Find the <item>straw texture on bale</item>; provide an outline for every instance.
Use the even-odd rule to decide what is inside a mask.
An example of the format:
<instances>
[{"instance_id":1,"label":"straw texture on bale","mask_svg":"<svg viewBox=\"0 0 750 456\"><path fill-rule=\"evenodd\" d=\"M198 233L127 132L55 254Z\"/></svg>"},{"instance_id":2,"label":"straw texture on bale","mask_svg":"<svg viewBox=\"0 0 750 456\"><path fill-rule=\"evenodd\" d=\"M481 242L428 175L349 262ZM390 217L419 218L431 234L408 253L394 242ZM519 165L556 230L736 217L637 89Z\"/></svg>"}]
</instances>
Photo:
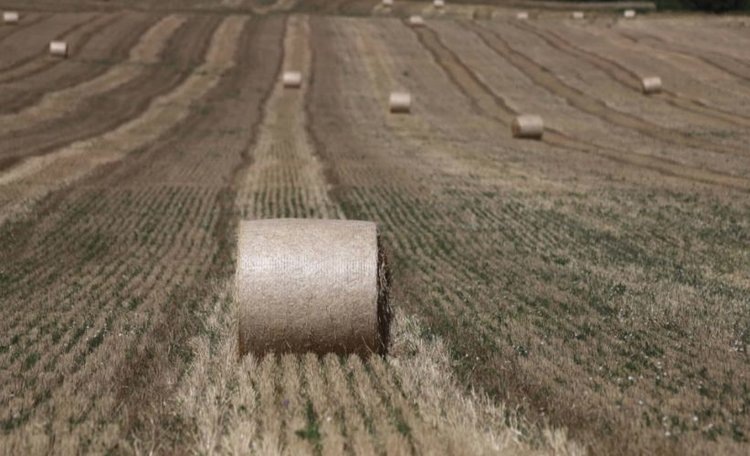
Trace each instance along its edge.
<instances>
[{"instance_id":1,"label":"straw texture on bale","mask_svg":"<svg viewBox=\"0 0 750 456\"><path fill-rule=\"evenodd\" d=\"M514 119L511 125L512 134L515 138L538 139L542 138L544 130L544 126L543 119L537 115L520 115Z\"/></svg>"},{"instance_id":2,"label":"straw texture on bale","mask_svg":"<svg viewBox=\"0 0 750 456\"><path fill-rule=\"evenodd\" d=\"M572 13L572 18L577 20L584 19L585 16L583 11L577 11Z\"/></svg>"},{"instance_id":3,"label":"straw texture on bale","mask_svg":"<svg viewBox=\"0 0 750 456\"><path fill-rule=\"evenodd\" d=\"M4 12L3 13L3 19L4 23L9 24L15 24L19 22L20 16L18 12L8 11Z\"/></svg>"},{"instance_id":4,"label":"straw texture on bale","mask_svg":"<svg viewBox=\"0 0 750 456\"><path fill-rule=\"evenodd\" d=\"M411 26L415 27L422 26L424 25L424 21L422 17L418 15L414 15L410 16L408 21Z\"/></svg>"},{"instance_id":5,"label":"straw texture on bale","mask_svg":"<svg viewBox=\"0 0 750 456\"><path fill-rule=\"evenodd\" d=\"M635 18L636 14L636 11L631 9L632 10L625 10L623 14L624 17L627 18Z\"/></svg>"},{"instance_id":6,"label":"straw texture on bale","mask_svg":"<svg viewBox=\"0 0 750 456\"><path fill-rule=\"evenodd\" d=\"M239 310L238 338L240 355L251 353L261 355L272 352L357 354L367 356L373 353L386 354L388 348L391 314L389 299L390 278L376 223L363 221L299 219L274 219L240 222L238 236L238 252L235 295Z\"/></svg>"},{"instance_id":7,"label":"straw texture on bale","mask_svg":"<svg viewBox=\"0 0 750 456\"><path fill-rule=\"evenodd\" d=\"M62 41L51 41L49 47L49 51L51 55L59 57L67 57L69 53L69 49L67 43Z\"/></svg>"},{"instance_id":8,"label":"straw texture on bale","mask_svg":"<svg viewBox=\"0 0 750 456\"><path fill-rule=\"evenodd\" d=\"M518 12L516 16L517 19L522 20L526 20L530 17L529 16L528 12Z\"/></svg>"},{"instance_id":9,"label":"straw texture on bale","mask_svg":"<svg viewBox=\"0 0 750 456\"><path fill-rule=\"evenodd\" d=\"M299 88L302 83L302 76L300 72L296 71L287 71L282 75L283 82L283 86L289 88Z\"/></svg>"},{"instance_id":10,"label":"straw texture on bale","mask_svg":"<svg viewBox=\"0 0 750 456\"><path fill-rule=\"evenodd\" d=\"M662 88L662 82L660 77L652 76L654 77L647 77L642 79L642 87L643 93L648 94L652 94L661 92Z\"/></svg>"},{"instance_id":11,"label":"straw texture on bale","mask_svg":"<svg viewBox=\"0 0 750 456\"><path fill-rule=\"evenodd\" d=\"M389 106L390 112L395 113L409 113L411 109L412 99L411 94L404 92L394 92L390 94L389 101Z\"/></svg>"}]
</instances>

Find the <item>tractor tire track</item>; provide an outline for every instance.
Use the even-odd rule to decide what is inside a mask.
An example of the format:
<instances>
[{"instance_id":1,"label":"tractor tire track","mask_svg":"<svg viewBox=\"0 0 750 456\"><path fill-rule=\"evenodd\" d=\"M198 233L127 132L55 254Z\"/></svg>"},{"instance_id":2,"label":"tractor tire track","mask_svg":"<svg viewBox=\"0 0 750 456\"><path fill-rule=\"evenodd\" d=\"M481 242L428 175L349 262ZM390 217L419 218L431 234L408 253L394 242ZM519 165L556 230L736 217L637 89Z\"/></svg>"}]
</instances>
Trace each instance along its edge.
<instances>
[{"instance_id":1,"label":"tractor tire track","mask_svg":"<svg viewBox=\"0 0 750 456\"><path fill-rule=\"evenodd\" d=\"M583 59L608 75L615 81L627 88L639 93L643 92L640 83L641 76L624 65L616 61L575 45L549 28L544 30L534 24L514 22L508 25L533 34L541 39L549 46L572 57ZM734 112L727 111L681 94L664 89L658 98L677 108L742 127L750 127L750 117L740 115Z\"/></svg>"},{"instance_id":2,"label":"tractor tire track","mask_svg":"<svg viewBox=\"0 0 750 456\"><path fill-rule=\"evenodd\" d=\"M679 146L745 157L749 154L747 150L724 146L708 141L704 141L692 138L682 133L663 128L639 117L616 110L606 105L603 101L588 96L584 93L566 84L556 77L550 70L534 61L512 48L509 44L497 31L491 30L482 25L475 28L469 28L466 24L459 22L466 30L473 31L487 47L494 51L512 64L538 85L566 100L571 105L581 111L606 120L614 125L630 129L659 141Z\"/></svg>"},{"instance_id":3,"label":"tractor tire track","mask_svg":"<svg viewBox=\"0 0 750 456\"><path fill-rule=\"evenodd\" d=\"M624 164L647 169L664 175L686 179L707 184L717 185L750 191L750 180L709 170L695 168L670 160L634 152L608 148L600 145L587 142L553 129L548 129L542 141L568 150L597 155ZM498 95L489 87L447 47L443 44L435 31L426 26L415 31L419 40L458 88L463 93L478 107L492 117L508 126L517 113L510 108L502 97Z\"/></svg>"},{"instance_id":4,"label":"tractor tire track","mask_svg":"<svg viewBox=\"0 0 750 456\"><path fill-rule=\"evenodd\" d=\"M634 32L619 31L619 35L635 44L653 46L677 54L697 59L708 65L735 77L744 85L750 86L750 65L733 56L725 55L714 52L701 50L691 47L669 42L661 38L651 34L638 34Z\"/></svg>"}]
</instances>

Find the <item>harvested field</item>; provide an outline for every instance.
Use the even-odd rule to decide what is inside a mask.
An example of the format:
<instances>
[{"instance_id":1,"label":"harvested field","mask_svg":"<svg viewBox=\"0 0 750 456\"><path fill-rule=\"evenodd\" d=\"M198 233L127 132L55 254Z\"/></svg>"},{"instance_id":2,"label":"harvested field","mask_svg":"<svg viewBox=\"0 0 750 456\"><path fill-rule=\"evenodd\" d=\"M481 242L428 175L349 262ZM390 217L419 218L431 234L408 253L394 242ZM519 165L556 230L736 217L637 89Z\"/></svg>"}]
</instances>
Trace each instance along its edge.
<instances>
[{"instance_id":1,"label":"harvested field","mask_svg":"<svg viewBox=\"0 0 750 456\"><path fill-rule=\"evenodd\" d=\"M746 17L644 14L625 21L619 11L588 11L580 22L561 9L533 9L530 20L516 21L515 7L449 1L441 14L427 1L397 1L388 13L377 0L321 1L239 1L99 2L1 2L0 9L21 9L21 23L0 29L0 365L0 454L80 453L441 454L748 454L750 431L750 42ZM232 294L239 220L285 217L372 220L379 223L393 271L392 302L396 312L388 357L276 354L238 359L236 302ZM543 117L545 134L538 142L513 139L510 123L525 112ZM390 114L389 94L404 91L415 97L409 115ZM46 45L59 38L71 44L70 59L50 59ZM660 75L663 92L644 96L640 79ZM284 89L283 72L300 71L300 88ZM425 17L425 27L411 28L406 19L414 13Z\"/></svg>"}]
</instances>

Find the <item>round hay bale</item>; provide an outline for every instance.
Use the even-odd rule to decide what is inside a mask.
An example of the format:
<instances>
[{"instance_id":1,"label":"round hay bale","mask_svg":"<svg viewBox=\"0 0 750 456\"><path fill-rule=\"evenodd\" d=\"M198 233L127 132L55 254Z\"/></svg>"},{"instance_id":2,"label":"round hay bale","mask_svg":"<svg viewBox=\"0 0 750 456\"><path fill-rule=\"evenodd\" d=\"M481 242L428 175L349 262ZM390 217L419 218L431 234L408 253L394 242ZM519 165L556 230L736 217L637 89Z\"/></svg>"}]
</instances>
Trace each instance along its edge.
<instances>
[{"instance_id":1,"label":"round hay bale","mask_svg":"<svg viewBox=\"0 0 750 456\"><path fill-rule=\"evenodd\" d=\"M514 119L511 125L512 134L514 138L533 139L541 139L544 131L544 126L543 119L537 115L520 115Z\"/></svg>"},{"instance_id":2,"label":"round hay bale","mask_svg":"<svg viewBox=\"0 0 750 456\"><path fill-rule=\"evenodd\" d=\"M238 252L235 289L239 317L238 336L240 356L250 352L259 355L274 352L358 354L364 356L374 353L386 354L388 348L391 314L389 299L390 276L375 222L362 221L299 219L240 221L238 236Z\"/></svg>"},{"instance_id":3,"label":"round hay bale","mask_svg":"<svg viewBox=\"0 0 750 456\"><path fill-rule=\"evenodd\" d=\"M69 54L69 48L66 42L62 41L52 41L49 45L49 49L50 55L57 57L67 58Z\"/></svg>"},{"instance_id":4,"label":"round hay bale","mask_svg":"<svg viewBox=\"0 0 750 456\"><path fill-rule=\"evenodd\" d=\"M16 24L20 21L20 16L18 12L12 11L5 11L7 12L3 12L3 22L6 24Z\"/></svg>"},{"instance_id":5,"label":"round hay bale","mask_svg":"<svg viewBox=\"0 0 750 456\"><path fill-rule=\"evenodd\" d=\"M404 92L394 92L390 94L389 101L389 108L391 113L409 113L411 109L412 99L410 93Z\"/></svg>"},{"instance_id":6,"label":"round hay bale","mask_svg":"<svg viewBox=\"0 0 750 456\"><path fill-rule=\"evenodd\" d=\"M295 71L284 71L282 78L284 88L297 88L301 87L302 81L302 77L301 72Z\"/></svg>"},{"instance_id":7,"label":"round hay bale","mask_svg":"<svg viewBox=\"0 0 750 456\"><path fill-rule=\"evenodd\" d=\"M571 14L571 17L576 20L581 20L585 18L585 16L584 12L580 11L576 11Z\"/></svg>"},{"instance_id":8,"label":"round hay bale","mask_svg":"<svg viewBox=\"0 0 750 456\"><path fill-rule=\"evenodd\" d=\"M642 87L643 93L648 94L653 94L661 92L662 88L662 83L661 78L656 76L646 77L642 79Z\"/></svg>"},{"instance_id":9,"label":"round hay bale","mask_svg":"<svg viewBox=\"0 0 750 456\"><path fill-rule=\"evenodd\" d=\"M443 9L445 6L445 1L443 0L434 0L433 2L433 6L438 9Z\"/></svg>"},{"instance_id":10,"label":"round hay bale","mask_svg":"<svg viewBox=\"0 0 750 456\"><path fill-rule=\"evenodd\" d=\"M635 18L636 16L636 11L631 9L627 9L629 10L625 10L623 14L624 18L629 18L627 19Z\"/></svg>"},{"instance_id":11,"label":"round hay bale","mask_svg":"<svg viewBox=\"0 0 750 456\"><path fill-rule=\"evenodd\" d=\"M410 26L415 27L420 27L425 25L424 20L421 16L417 15L413 15L409 17L408 22Z\"/></svg>"},{"instance_id":12,"label":"round hay bale","mask_svg":"<svg viewBox=\"0 0 750 456\"><path fill-rule=\"evenodd\" d=\"M527 20L529 19L529 15L527 11L526 13L525 11L523 12L519 12L516 14L516 18L520 20Z\"/></svg>"},{"instance_id":13,"label":"round hay bale","mask_svg":"<svg viewBox=\"0 0 750 456\"><path fill-rule=\"evenodd\" d=\"M393 6L393 0L382 0L382 5L386 7L389 7Z\"/></svg>"}]
</instances>

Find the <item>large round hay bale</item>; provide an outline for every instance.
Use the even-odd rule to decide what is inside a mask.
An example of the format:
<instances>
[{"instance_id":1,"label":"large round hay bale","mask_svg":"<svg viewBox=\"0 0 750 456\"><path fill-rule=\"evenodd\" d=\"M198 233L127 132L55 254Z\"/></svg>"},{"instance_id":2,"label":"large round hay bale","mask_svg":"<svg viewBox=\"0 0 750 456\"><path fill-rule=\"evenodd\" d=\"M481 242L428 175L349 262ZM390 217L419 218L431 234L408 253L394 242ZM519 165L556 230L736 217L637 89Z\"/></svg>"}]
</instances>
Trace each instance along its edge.
<instances>
[{"instance_id":1,"label":"large round hay bale","mask_svg":"<svg viewBox=\"0 0 750 456\"><path fill-rule=\"evenodd\" d=\"M520 20L527 20L529 19L529 15L528 12L523 11L516 13L516 18Z\"/></svg>"},{"instance_id":2,"label":"large round hay bale","mask_svg":"<svg viewBox=\"0 0 750 456\"><path fill-rule=\"evenodd\" d=\"M409 113L411 109L412 99L410 93L404 92L394 92L390 94L389 101L389 106L390 112L395 113Z\"/></svg>"},{"instance_id":3,"label":"large round hay bale","mask_svg":"<svg viewBox=\"0 0 750 456\"><path fill-rule=\"evenodd\" d=\"M386 7L389 7L393 6L393 0L382 0L382 5Z\"/></svg>"},{"instance_id":4,"label":"large round hay bale","mask_svg":"<svg viewBox=\"0 0 750 456\"><path fill-rule=\"evenodd\" d=\"M662 82L660 77L654 76L649 77L642 78L642 89L644 94L653 94L661 92L662 88Z\"/></svg>"},{"instance_id":5,"label":"large round hay bale","mask_svg":"<svg viewBox=\"0 0 750 456\"><path fill-rule=\"evenodd\" d=\"M629 10L625 10L623 14L624 18L626 18L631 19L636 17L636 11L631 9L627 9Z\"/></svg>"},{"instance_id":6,"label":"large round hay bale","mask_svg":"<svg viewBox=\"0 0 750 456\"><path fill-rule=\"evenodd\" d=\"M239 229L235 295L239 309L239 354L253 353L261 355L269 352L354 353L364 356L374 353L385 354L388 348L391 314L388 300L390 281L386 258L381 246L376 223L363 221L298 219L240 221Z\"/></svg>"},{"instance_id":7,"label":"large round hay bale","mask_svg":"<svg viewBox=\"0 0 750 456\"><path fill-rule=\"evenodd\" d=\"M434 0L433 2L433 6L438 9L443 9L445 6L445 1L443 0Z\"/></svg>"},{"instance_id":8,"label":"large round hay bale","mask_svg":"<svg viewBox=\"0 0 750 456\"><path fill-rule=\"evenodd\" d=\"M543 119L537 115L519 115L512 121L511 128L513 137L527 139L541 139L544 131L544 126Z\"/></svg>"},{"instance_id":9,"label":"large round hay bale","mask_svg":"<svg viewBox=\"0 0 750 456\"><path fill-rule=\"evenodd\" d=\"M49 45L49 51L52 56L66 58L69 54L69 48L66 42L62 41L52 41Z\"/></svg>"},{"instance_id":10,"label":"large round hay bale","mask_svg":"<svg viewBox=\"0 0 750 456\"><path fill-rule=\"evenodd\" d=\"M408 22L410 26L415 27L420 27L425 25L424 19L419 15L413 15L409 17Z\"/></svg>"},{"instance_id":11,"label":"large round hay bale","mask_svg":"<svg viewBox=\"0 0 750 456\"><path fill-rule=\"evenodd\" d=\"M585 18L585 16L584 12L580 11L574 11L573 13L572 11L571 17L576 20L581 20Z\"/></svg>"},{"instance_id":12,"label":"large round hay bale","mask_svg":"<svg viewBox=\"0 0 750 456\"><path fill-rule=\"evenodd\" d=\"M302 81L302 77L301 72L295 71L287 71L283 73L282 79L283 81L283 86L287 88L297 88L301 87Z\"/></svg>"},{"instance_id":13,"label":"large round hay bale","mask_svg":"<svg viewBox=\"0 0 750 456\"><path fill-rule=\"evenodd\" d=\"M18 12L12 11L6 11L4 12L3 13L3 22L6 24L16 24L20 21L20 16Z\"/></svg>"}]
</instances>

